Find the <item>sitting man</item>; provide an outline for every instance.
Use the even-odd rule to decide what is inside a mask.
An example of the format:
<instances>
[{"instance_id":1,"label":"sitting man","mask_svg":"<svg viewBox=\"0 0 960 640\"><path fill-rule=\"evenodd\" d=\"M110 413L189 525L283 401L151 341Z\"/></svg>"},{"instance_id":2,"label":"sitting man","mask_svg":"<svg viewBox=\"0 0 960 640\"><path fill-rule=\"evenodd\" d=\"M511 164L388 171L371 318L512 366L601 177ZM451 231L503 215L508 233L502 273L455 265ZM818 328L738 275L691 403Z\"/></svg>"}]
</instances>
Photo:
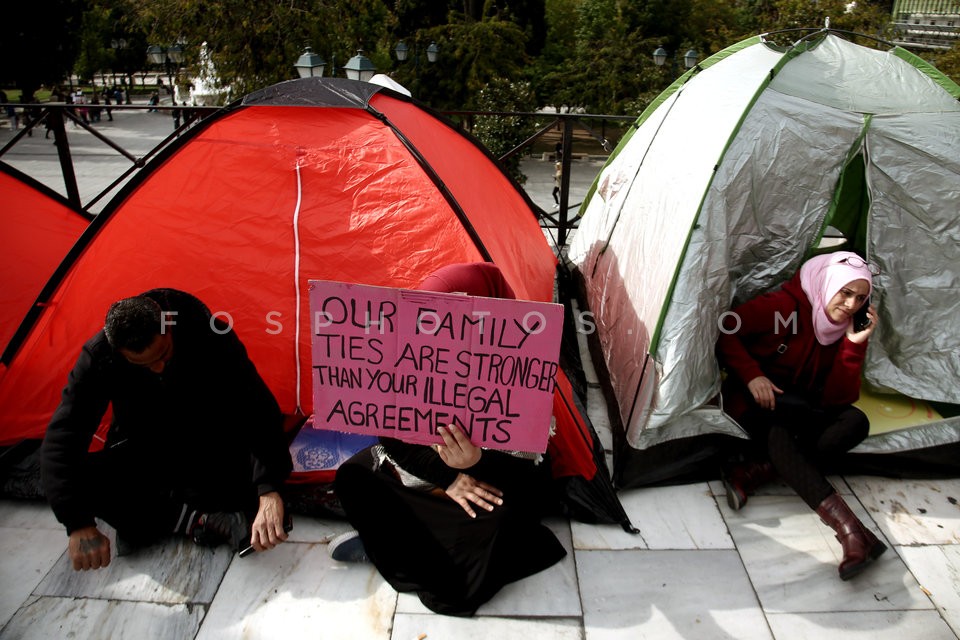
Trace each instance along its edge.
<instances>
[{"instance_id":1,"label":"sitting man","mask_svg":"<svg viewBox=\"0 0 960 640\"><path fill-rule=\"evenodd\" d=\"M250 545L258 551L272 548L286 539L283 501L279 492L292 467L279 406L232 329L194 296L172 289L155 289L111 305L103 328L84 345L50 423L42 445L41 466L44 489L55 514L69 534L68 551L75 570L100 568L110 564L110 541L96 528L95 516L116 528L118 542L141 547L172 533L189 536L198 544L209 546L230 543L235 550ZM112 408L112 420L104 449L91 454L89 447L109 404Z\"/></svg>"}]
</instances>

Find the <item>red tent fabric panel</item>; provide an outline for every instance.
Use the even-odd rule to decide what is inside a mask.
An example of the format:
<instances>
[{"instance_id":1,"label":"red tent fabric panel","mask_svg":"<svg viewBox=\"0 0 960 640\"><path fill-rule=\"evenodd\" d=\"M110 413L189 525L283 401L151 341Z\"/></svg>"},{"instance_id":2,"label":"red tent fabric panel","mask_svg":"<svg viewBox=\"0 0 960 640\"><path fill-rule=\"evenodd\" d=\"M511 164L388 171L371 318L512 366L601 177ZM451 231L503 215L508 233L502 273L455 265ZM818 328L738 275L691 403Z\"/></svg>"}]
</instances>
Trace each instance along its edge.
<instances>
[{"instance_id":1,"label":"red tent fabric panel","mask_svg":"<svg viewBox=\"0 0 960 640\"><path fill-rule=\"evenodd\" d=\"M533 235L544 235L533 212L521 197L517 197L517 189L493 161L479 162L475 159L481 151L467 138L448 126L436 126L436 121L427 122L422 118L420 109L413 104L384 94L377 94L370 99L371 106L385 114L412 143L456 196L494 261L504 272L518 298L552 302L556 260L546 241L531 248L529 238Z\"/></svg>"},{"instance_id":2,"label":"red tent fabric panel","mask_svg":"<svg viewBox=\"0 0 960 640\"><path fill-rule=\"evenodd\" d=\"M0 289L0 352L5 348L26 314L35 302L38 294L89 222L74 210L7 173L0 172L0 191L3 195L4 211L0 221L0 270L3 274L3 285Z\"/></svg>"},{"instance_id":3,"label":"red tent fabric panel","mask_svg":"<svg viewBox=\"0 0 960 640\"><path fill-rule=\"evenodd\" d=\"M385 286L413 287L432 271L448 263L477 261L483 258L441 194L390 129L364 110L302 107L246 107L215 120L152 172L111 214L69 272L0 383L0 445L42 435L82 343L102 325L104 314L112 301L155 287L176 287L198 295L216 312L228 312L237 332L285 412L312 410L308 279L330 279ZM503 268L511 284L522 283L528 274L541 274L531 281L540 298L553 278L551 253L547 267L539 267L549 249L539 228L527 233L531 211L514 204L497 212L496 231L485 231L487 240L499 247L493 236L508 235L515 254ZM489 161L474 148L475 166L463 173L481 178ZM298 294L300 316L298 344L296 319ZM293 271L299 254L299 274Z\"/></svg>"},{"instance_id":4,"label":"red tent fabric panel","mask_svg":"<svg viewBox=\"0 0 960 640\"><path fill-rule=\"evenodd\" d=\"M592 454L593 435L574 405L572 385L564 372L560 370L557 375L553 406L553 411L556 423L556 432L550 439L548 444L551 463L551 471L554 477L573 476L579 475L591 481L598 470Z\"/></svg>"}]
</instances>

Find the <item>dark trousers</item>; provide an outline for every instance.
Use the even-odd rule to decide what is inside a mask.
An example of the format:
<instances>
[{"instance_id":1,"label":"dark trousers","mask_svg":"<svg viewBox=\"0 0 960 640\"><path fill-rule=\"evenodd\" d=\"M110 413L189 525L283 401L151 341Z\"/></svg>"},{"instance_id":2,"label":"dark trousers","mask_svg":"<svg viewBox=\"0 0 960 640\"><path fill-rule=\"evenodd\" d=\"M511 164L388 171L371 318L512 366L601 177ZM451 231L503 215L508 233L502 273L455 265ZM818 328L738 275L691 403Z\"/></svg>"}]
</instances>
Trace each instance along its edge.
<instances>
[{"instance_id":1,"label":"dark trousers","mask_svg":"<svg viewBox=\"0 0 960 640\"><path fill-rule=\"evenodd\" d=\"M139 546L152 543L174 532L175 527L180 523L180 532L184 530L182 519L188 518L191 512L243 511L250 520L257 511L257 498L249 480L238 482L239 478L217 477L216 469L204 471L211 478L218 478L211 482L197 482L189 471L180 467L177 460L164 456L157 458L124 443L89 455L87 470L89 482L84 484L90 493L95 515L113 526L126 542Z\"/></svg>"},{"instance_id":2,"label":"dark trousers","mask_svg":"<svg viewBox=\"0 0 960 640\"><path fill-rule=\"evenodd\" d=\"M864 440L869 433L869 420L862 411L850 405L826 409L817 409L797 405L779 406L774 412L754 407L742 417L741 422L754 441L753 456L769 460L784 482L793 488L809 507L815 509L835 490L824 476L824 469L833 467L837 459Z\"/></svg>"}]
</instances>

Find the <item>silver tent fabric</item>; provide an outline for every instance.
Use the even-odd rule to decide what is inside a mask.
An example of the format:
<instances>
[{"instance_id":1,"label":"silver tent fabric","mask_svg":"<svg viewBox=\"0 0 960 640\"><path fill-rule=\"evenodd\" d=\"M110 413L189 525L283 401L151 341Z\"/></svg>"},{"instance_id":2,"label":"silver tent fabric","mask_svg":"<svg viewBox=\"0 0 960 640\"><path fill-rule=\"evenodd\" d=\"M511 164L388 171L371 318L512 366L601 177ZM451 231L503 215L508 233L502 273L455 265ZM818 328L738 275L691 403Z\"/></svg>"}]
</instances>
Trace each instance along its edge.
<instances>
[{"instance_id":1,"label":"silver tent fabric","mask_svg":"<svg viewBox=\"0 0 960 640\"><path fill-rule=\"evenodd\" d=\"M951 112L907 114L873 118L868 142L871 160L869 176L873 197L869 232L873 258L882 268L877 306L882 321L870 345L865 372L865 380L880 391L894 390L910 397L960 404L960 222L960 110Z\"/></svg>"},{"instance_id":2,"label":"silver tent fabric","mask_svg":"<svg viewBox=\"0 0 960 640\"><path fill-rule=\"evenodd\" d=\"M653 442L642 435L651 407L665 401L658 381L673 374L647 355L698 208L733 130L750 103L756 87L760 85L781 54L761 45L735 53L722 62L732 70L727 74L700 73L658 107L599 176L597 186L571 244L569 255L584 276L588 299L630 445L640 448ZM694 419L693 431L681 430L691 435L701 431ZM720 420L735 432L740 429L728 420ZM685 399L685 408L695 408Z\"/></svg>"}]
</instances>

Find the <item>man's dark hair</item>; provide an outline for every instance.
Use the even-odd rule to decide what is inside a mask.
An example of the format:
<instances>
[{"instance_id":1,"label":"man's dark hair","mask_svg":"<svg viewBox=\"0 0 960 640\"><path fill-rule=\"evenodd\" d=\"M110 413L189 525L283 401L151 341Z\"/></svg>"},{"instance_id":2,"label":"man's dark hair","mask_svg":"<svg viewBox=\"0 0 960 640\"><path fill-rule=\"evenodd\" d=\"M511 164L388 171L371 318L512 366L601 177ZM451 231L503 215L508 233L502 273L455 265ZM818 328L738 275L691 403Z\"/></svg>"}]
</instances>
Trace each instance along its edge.
<instances>
[{"instance_id":1,"label":"man's dark hair","mask_svg":"<svg viewBox=\"0 0 960 640\"><path fill-rule=\"evenodd\" d=\"M140 353L147 349L162 330L161 320L163 311L158 303L149 297L136 296L114 302L109 309L105 321L104 331L109 344L116 350L124 349L134 353Z\"/></svg>"}]
</instances>

